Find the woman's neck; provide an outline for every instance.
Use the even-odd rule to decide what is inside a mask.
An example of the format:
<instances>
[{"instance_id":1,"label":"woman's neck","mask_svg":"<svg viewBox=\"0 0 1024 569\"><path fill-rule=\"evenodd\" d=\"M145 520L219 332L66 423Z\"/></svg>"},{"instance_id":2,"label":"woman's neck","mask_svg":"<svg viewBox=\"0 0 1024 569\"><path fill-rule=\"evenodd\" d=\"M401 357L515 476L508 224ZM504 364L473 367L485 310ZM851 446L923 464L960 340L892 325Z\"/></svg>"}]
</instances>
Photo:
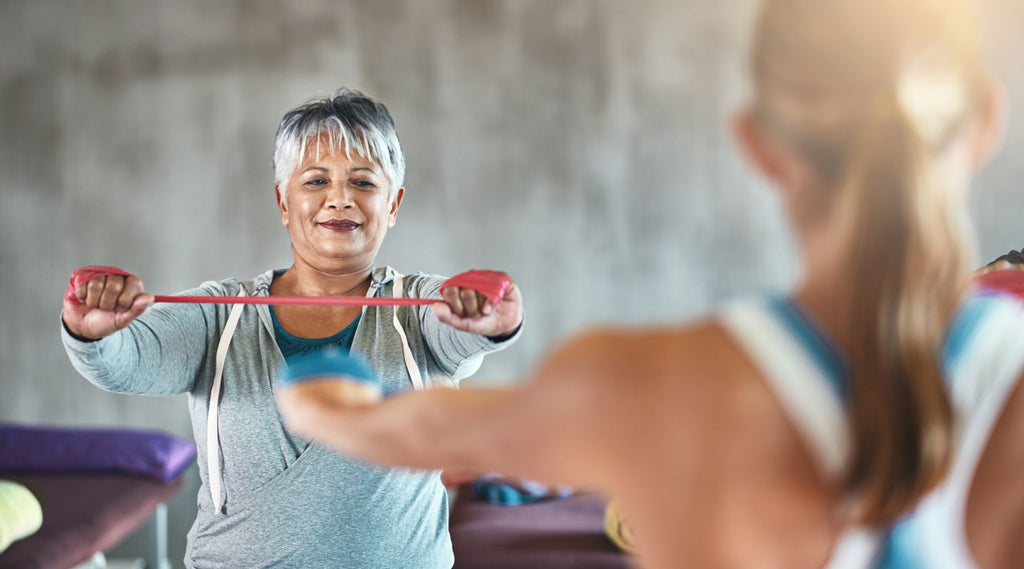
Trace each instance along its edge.
<instances>
[{"instance_id":1,"label":"woman's neck","mask_svg":"<svg viewBox=\"0 0 1024 569\"><path fill-rule=\"evenodd\" d=\"M297 261L283 274L274 280L271 287L271 293L277 295L324 296L364 296L368 290L372 275L373 267L369 266L363 267L353 270L330 271L320 270Z\"/></svg>"},{"instance_id":2,"label":"woman's neck","mask_svg":"<svg viewBox=\"0 0 1024 569\"><path fill-rule=\"evenodd\" d=\"M803 285L798 288L794 296L794 300L836 348L845 353L850 342L849 328L853 313L851 298L852 294L849 290L840 291L841 288L851 288L842 283L827 284L823 282L809 279Z\"/></svg>"},{"instance_id":3,"label":"woman's neck","mask_svg":"<svg viewBox=\"0 0 1024 569\"><path fill-rule=\"evenodd\" d=\"M797 229L800 239L804 275L795 292L794 299L812 318L826 336L842 350L849 342L848 330L853 317L853 300L856 292L857 274L851 255L857 239L849 216L841 208L832 208L836 214Z\"/></svg>"}]
</instances>

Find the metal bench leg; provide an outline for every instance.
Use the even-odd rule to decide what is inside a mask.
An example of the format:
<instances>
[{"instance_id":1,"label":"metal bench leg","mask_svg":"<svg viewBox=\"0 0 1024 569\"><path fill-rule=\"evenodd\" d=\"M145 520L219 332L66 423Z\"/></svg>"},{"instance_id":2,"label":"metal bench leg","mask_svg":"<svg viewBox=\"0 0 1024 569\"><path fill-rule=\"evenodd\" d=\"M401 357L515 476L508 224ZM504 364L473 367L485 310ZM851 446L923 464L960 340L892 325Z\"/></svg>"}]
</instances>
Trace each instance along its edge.
<instances>
[{"instance_id":1,"label":"metal bench leg","mask_svg":"<svg viewBox=\"0 0 1024 569\"><path fill-rule=\"evenodd\" d=\"M168 523L167 520L167 509L166 504L162 504L158 505L150 522L150 547L145 560L147 569L171 569L171 565L168 559L167 534Z\"/></svg>"}]
</instances>

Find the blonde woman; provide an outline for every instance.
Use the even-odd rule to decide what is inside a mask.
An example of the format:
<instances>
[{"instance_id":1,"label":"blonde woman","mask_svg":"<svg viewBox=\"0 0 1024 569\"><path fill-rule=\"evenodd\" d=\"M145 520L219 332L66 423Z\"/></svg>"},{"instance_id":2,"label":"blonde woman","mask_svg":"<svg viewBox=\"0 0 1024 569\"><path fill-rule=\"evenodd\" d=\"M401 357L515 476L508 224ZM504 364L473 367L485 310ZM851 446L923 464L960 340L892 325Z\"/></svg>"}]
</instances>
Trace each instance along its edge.
<instances>
[{"instance_id":1,"label":"blonde woman","mask_svg":"<svg viewBox=\"0 0 1024 569\"><path fill-rule=\"evenodd\" d=\"M291 427L336 449L384 463L416 467L487 470L606 490L630 517L646 568L931 566L1004 568L1024 566L1024 445L1018 444L1024 433L1024 314L1017 301L995 296L972 296L966 287L972 260L965 203L970 177L997 148L1001 125L999 92L984 65L967 0L766 0L761 7L752 49L753 98L734 123L740 148L776 188L801 246L803 279L788 296L735 302L707 321L644 330L587 332L555 348L522 388L502 391L434 391L391 398L376 406L354 407L337 395L337 381L313 377L278 392L278 403Z\"/></svg>"}]
</instances>

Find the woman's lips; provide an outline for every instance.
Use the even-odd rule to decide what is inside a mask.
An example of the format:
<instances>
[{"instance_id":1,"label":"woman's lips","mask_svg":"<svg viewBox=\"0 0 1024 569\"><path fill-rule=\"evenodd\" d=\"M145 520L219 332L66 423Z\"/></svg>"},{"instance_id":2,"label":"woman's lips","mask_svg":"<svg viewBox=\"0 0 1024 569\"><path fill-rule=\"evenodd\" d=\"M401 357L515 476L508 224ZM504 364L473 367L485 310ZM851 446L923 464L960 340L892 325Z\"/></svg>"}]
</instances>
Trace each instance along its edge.
<instances>
[{"instance_id":1,"label":"woman's lips","mask_svg":"<svg viewBox=\"0 0 1024 569\"><path fill-rule=\"evenodd\" d=\"M332 231L354 231L361 225L353 221L344 219L332 219L320 222L318 224Z\"/></svg>"}]
</instances>

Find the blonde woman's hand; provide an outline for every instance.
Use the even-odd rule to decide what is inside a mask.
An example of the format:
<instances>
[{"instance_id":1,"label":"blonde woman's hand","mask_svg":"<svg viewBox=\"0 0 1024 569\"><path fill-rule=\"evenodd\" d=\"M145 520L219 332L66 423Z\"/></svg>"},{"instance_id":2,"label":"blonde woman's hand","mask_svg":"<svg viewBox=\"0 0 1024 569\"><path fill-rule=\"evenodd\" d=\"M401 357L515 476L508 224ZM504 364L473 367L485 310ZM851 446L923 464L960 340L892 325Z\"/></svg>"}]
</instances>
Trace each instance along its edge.
<instances>
[{"instance_id":1,"label":"blonde woman's hand","mask_svg":"<svg viewBox=\"0 0 1024 569\"><path fill-rule=\"evenodd\" d=\"M1024 270L1024 264L1020 263L1014 263L1004 259L1004 260L995 261L976 270L973 274L973 278L977 278L990 273L1007 270Z\"/></svg>"}]
</instances>

